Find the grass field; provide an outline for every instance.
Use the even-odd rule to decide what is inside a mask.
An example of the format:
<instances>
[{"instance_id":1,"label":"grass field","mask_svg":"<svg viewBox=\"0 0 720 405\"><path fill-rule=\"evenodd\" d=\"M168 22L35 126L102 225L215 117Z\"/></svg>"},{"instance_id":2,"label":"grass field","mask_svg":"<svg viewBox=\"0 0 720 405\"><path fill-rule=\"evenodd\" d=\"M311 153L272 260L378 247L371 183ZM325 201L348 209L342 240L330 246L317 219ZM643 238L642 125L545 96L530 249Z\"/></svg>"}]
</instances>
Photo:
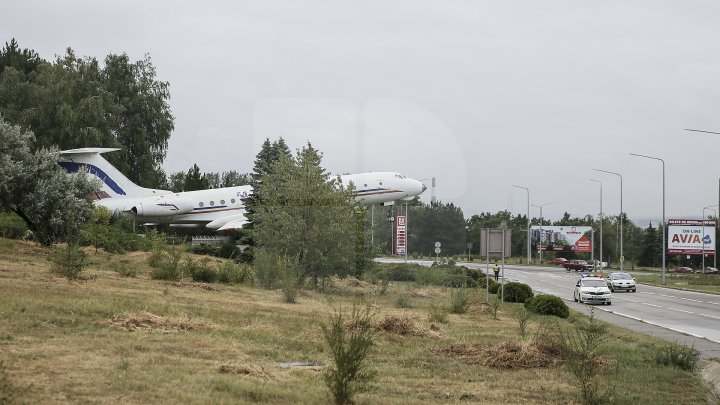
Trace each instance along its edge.
<instances>
[{"instance_id":1,"label":"grass field","mask_svg":"<svg viewBox=\"0 0 720 405\"><path fill-rule=\"evenodd\" d=\"M502 304L496 321L479 290L471 292L471 306L466 314L449 314L447 323L430 323L427 316L430 305L448 306L450 289L393 282L385 295L374 285L356 280L339 280L330 293L301 291L296 304L283 304L280 291L268 291L253 286L150 281L146 253L115 255L89 253L89 266L82 282L70 282L49 272L48 250L27 242L0 239L0 398L6 396L18 403L331 403L331 398L322 378L323 369L279 368L278 363L307 361L328 363L330 359L320 326L335 310L348 310L354 305L370 305L378 322L376 345L369 360L376 377L372 391L356 396L361 404L469 403L580 403L576 382L562 364L562 358L550 356L544 366L511 368L524 354L516 348L529 346L538 336L553 337L557 328L568 331L586 315L573 313L568 321L537 316L530 323L528 336L521 339L514 314L518 304ZM608 403L692 404L707 403L708 391L696 373L656 365L653 358L662 342L610 326L601 351L600 387L611 388ZM122 277L111 268L121 260L138 269L137 278ZM508 356L493 363L501 353Z\"/></svg>"},{"instance_id":2,"label":"grass field","mask_svg":"<svg viewBox=\"0 0 720 405\"><path fill-rule=\"evenodd\" d=\"M720 275L686 274L666 273L666 283L665 287L696 291L710 293L720 294ZM638 274L634 276L637 282L657 286L663 286L660 272L650 274Z\"/></svg>"}]
</instances>

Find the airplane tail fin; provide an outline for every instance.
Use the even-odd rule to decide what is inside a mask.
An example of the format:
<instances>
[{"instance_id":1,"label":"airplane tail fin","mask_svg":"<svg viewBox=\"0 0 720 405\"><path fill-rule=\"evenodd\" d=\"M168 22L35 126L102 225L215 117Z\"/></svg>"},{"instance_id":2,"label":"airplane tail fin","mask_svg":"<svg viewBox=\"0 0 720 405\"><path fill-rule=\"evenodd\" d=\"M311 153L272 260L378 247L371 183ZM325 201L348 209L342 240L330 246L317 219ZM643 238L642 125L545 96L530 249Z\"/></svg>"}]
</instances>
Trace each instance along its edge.
<instances>
[{"instance_id":1,"label":"airplane tail fin","mask_svg":"<svg viewBox=\"0 0 720 405\"><path fill-rule=\"evenodd\" d=\"M74 173L83 168L87 170L88 174L97 178L101 181L101 190L98 194L98 199L107 198L138 197L166 194L171 192L164 190L157 190L140 187L131 181L105 159L100 155L103 153L121 150L117 148L82 148L78 149L66 150L60 152L61 158L60 165L67 173Z\"/></svg>"}]
</instances>

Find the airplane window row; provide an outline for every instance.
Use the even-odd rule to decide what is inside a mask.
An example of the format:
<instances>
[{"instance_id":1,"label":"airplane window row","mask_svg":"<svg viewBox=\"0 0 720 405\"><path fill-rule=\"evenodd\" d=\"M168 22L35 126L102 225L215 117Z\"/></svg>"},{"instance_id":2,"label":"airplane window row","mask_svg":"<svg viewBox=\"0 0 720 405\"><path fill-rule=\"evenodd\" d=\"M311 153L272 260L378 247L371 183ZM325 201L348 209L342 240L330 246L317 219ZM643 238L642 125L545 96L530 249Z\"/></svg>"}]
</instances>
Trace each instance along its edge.
<instances>
[{"instance_id":1,"label":"airplane window row","mask_svg":"<svg viewBox=\"0 0 720 405\"><path fill-rule=\"evenodd\" d=\"M210 201L209 204L210 207L215 206L215 202L214 201ZM225 205L225 200L220 200L220 205ZM199 202L199 207L204 207L204 203L203 202ZM234 198L230 200L232 204L235 204L236 200Z\"/></svg>"}]
</instances>

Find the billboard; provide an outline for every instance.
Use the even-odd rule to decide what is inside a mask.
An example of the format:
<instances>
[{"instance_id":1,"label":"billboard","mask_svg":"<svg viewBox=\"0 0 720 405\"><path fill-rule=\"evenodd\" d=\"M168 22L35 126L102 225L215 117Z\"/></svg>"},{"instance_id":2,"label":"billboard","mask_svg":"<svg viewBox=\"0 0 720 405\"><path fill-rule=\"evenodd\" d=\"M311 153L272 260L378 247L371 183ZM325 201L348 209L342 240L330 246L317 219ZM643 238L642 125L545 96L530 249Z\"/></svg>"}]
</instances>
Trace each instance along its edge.
<instances>
[{"instance_id":1,"label":"billboard","mask_svg":"<svg viewBox=\"0 0 720 405\"><path fill-rule=\"evenodd\" d=\"M396 226L395 249L395 253L398 255L406 255L406 216L396 216Z\"/></svg>"},{"instance_id":2,"label":"billboard","mask_svg":"<svg viewBox=\"0 0 720 405\"><path fill-rule=\"evenodd\" d=\"M670 219L668 222L667 253L672 254L702 254L704 249L705 255L714 255L715 245L715 221L711 220Z\"/></svg>"},{"instance_id":3,"label":"billboard","mask_svg":"<svg viewBox=\"0 0 720 405\"><path fill-rule=\"evenodd\" d=\"M541 226L531 226L531 246L532 250L559 251L587 252L588 253L592 251L591 235L592 227L586 226Z\"/></svg>"}]
</instances>

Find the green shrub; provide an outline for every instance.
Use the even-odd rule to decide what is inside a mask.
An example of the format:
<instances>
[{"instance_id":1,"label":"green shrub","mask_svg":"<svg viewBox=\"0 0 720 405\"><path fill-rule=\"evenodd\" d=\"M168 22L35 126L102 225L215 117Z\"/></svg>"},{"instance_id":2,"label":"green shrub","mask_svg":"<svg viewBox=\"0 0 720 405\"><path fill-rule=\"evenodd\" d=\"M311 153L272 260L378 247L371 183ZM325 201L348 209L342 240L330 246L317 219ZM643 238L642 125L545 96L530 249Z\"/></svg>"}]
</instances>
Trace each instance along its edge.
<instances>
[{"instance_id":1,"label":"green shrub","mask_svg":"<svg viewBox=\"0 0 720 405\"><path fill-rule=\"evenodd\" d=\"M381 276L390 281L408 281L412 282L416 281L416 272L425 267L415 264L411 264L397 263L399 264L383 265L378 267L381 273Z\"/></svg>"},{"instance_id":2,"label":"green shrub","mask_svg":"<svg viewBox=\"0 0 720 405\"><path fill-rule=\"evenodd\" d=\"M297 298L298 290L298 281L296 277L287 277L282 280L280 284L283 300L283 302L288 303L295 303Z\"/></svg>"},{"instance_id":3,"label":"green shrub","mask_svg":"<svg viewBox=\"0 0 720 405\"><path fill-rule=\"evenodd\" d=\"M687 371L693 371L697 368L697 364L699 359L699 352L693 347L688 347L674 342L656 349L654 356L655 363L662 366L672 366L676 369L679 369Z\"/></svg>"},{"instance_id":4,"label":"green shrub","mask_svg":"<svg viewBox=\"0 0 720 405\"><path fill-rule=\"evenodd\" d=\"M85 263L86 255L77 244L72 243L64 248L56 248L50 256L49 259L51 262L51 271L55 274L65 277L70 281L79 279L81 274L85 267Z\"/></svg>"},{"instance_id":5,"label":"green shrub","mask_svg":"<svg viewBox=\"0 0 720 405\"><path fill-rule=\"evenodd\" d=\"M408 297L404 295L398 295L395 301L395 306L398 308L411 308L411 303L409 297Z\"/></svg>"},{"instance_id":6,"label":"green shrub","mask_svg":"<svg viewBox=\"0 0 720 405\"><path fill-rule=\"evenodd\" d=\"M281 278L281 258L273 253L265 249L255 249L255 271L256 279L263 288L268 289L276 288L280 284Z\"/></svg>"},{"instance_id":7,"label":"green shrub","mask_svg":"<svg viewBox=\"0 0 720 405\"><path fill-rule=\"evenodd\" d=\"M192 280L196 282L211 283L215 282L218 278L218 273L214 268L210 266L210 258L202 258L197 260L187 257L182 270L182 273L190 276Z\"/></svg>"},{"instance_id":8,"label":"green shrub","mask_svg":"<svg viewBox=\"0 0 720 405\"><path fill-rule=\"evenodd\" d=\"M491 279L490 281L489 288L489 290L488 288L490 294L498 294L502 284L494 281L494 280Z\"/></svg>"},{"instance_id":9,"label":"green shrub","mask_svg":"<svg viewBox=\"0 0 720 405\"><path fill-rule=\"evenodd\" d=\"M182 276L181 265L182 254L178 250L173 250L169 252L157 252L157 261L156 265L151 272L151 279L160 280L175 281L180 280Z\"/></svg>"},{"instance_id":10,"label":"green shrub","mask_svg":"<svg viewBox=\"0 0 720 405\"><path fill-rule=\"evenodd\" d=\"M466 312L470 304L469 301L469 295L468 290L464 288L460 288L452 291L450 295L450 312L457 314L462 314Z\"/></svg>"},{"instance_id":11,"label":"green shrub","mask_svg":"<svg viewBox=\"0 0 720 405\"><path fill-rule=\"evenodd\" d=\"M429 308L429 321L431 322L448 323L448 312L441 306L432 303Z\"/></svg>"},{"instance_id":12,"label":"green shrub","mask_svg":"<svg viewBox=\"0 0 720 405\"><path fill-rule=\"evenodd\" d=\"M525 301L524 305L526 309L537 314L554 316L562 318L569 318L569 309L565 302L559 297L551 295L542 294L528 299Z\"/></svg>"},{"instance_id":13,"label":"green shrub","mask_svg":"<svg viewBox=\"0 0 720 405\"><path fill-rule=\"evenodd\" d=\"M120 276L127 277L132 277L132 278L136 277L138 272L136 267L134 267L128 263L123 261L123 262L114 263L112 267L113 271L117 272Z\"/></svg>"},{"instance_id":14,"label":"green shrub","mask_svg":"<svg viewBox=\"0 0 720 405\"><path fill-rule=\"evenodd\" d=\"M241 283L253 284L254 280L254 273L252 267L243 263L234 263L230 261L227 261L219 265L218 274L218 282L226 284L243 284Z\"/></svg>"},{"instance_id":15,"label":"green shrub","mask_svg":"<svg viewBox=\"0 0 720 405\"><path fill-rule=\"evenodd\" d=\"M28 230L26 223L17 215L13 213L0 212L0 235L4 238L19 238L23 236Z\"/></svg>"},{"instance_id":16,"label":"green shrub","mask_svg":"<svg viewBox=\"0 0 720 405\"><path fill-rule=\"evenodd\" d=\"M355 393L369 390L369 384L375 375L369 368L367 364L367 357L374 343L373 315L369 308L361 311L354 307L347 323L342 312L338 311L330 318L330 325L323 324L322 328L325 340L329 346L332 363L324 374L324 381L332 393L335 404L339 405L353 403L352 398Z\"/></svg>"},{"instance_id":17,"label":"green shrub","mask_svg":"<svg viewBox=\"0 0 720 405\"><path fill-rule=\"evenodd\" d=\"M504 301L507 302L523 303L529 298L533 297L534 295L530 286L526 284L515 282L509 282L505 283L504 290Z\"/></svg>"}]
</instances>

